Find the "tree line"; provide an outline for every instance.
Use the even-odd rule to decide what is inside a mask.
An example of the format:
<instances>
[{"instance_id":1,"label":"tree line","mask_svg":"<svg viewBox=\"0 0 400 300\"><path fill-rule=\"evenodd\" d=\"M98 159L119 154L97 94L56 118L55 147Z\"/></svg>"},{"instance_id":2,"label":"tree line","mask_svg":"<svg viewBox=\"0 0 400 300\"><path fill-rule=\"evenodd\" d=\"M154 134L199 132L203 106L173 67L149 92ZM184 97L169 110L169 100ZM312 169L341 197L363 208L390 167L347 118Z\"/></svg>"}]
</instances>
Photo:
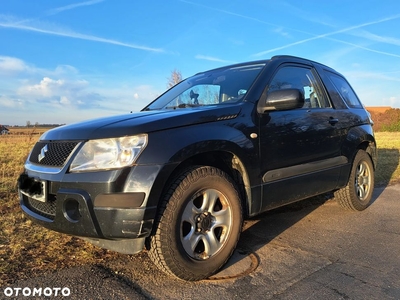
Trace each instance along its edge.
<instances>
[{"instance_id":1,"label":"tree line","mask_svg":"<svg viewBox=\"0 0 400 300\"><path fill-rule=\"evenodd\" d=\"M374 123L374 131L396 132L400 132L400 109L396 108L392 108L382 112L370 111L371 117Z\"/></svg>"},{"instance_id":2,"label":"tree line","mask_svg":"<svg viewBox=\"0 0 400 300\"><path fill-rule=\"evenodd\" d=\"M48 128L47 127L51 128L61 126L66 124L45 124L37 122L36 121L33 125L30 121L26 121L26 126L24 126L28 128L39 127L44 127ZM12 127L21 127L23 126L14 126Z\"/></svg>"}]
</instances>

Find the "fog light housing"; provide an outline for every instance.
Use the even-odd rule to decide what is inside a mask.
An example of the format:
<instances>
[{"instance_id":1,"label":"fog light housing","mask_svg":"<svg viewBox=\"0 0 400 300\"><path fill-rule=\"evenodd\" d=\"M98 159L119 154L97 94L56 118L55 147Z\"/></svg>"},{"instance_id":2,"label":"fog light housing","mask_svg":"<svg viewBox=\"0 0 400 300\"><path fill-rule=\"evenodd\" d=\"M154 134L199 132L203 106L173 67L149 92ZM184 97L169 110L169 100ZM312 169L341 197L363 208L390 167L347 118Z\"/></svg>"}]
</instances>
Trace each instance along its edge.
<instances>
[{"instance_id":1,"label":"fog light housing","mask_svg":"<svg viewBox=\"0 0 400 300\"><path fill-rule=\"evenodd\" d=\"M81 215L79 211L79 202L74 199L67 199L64 203L64 217L69 221L75 223L79 221L81 217Z\"/></svg>"}]
</instances>

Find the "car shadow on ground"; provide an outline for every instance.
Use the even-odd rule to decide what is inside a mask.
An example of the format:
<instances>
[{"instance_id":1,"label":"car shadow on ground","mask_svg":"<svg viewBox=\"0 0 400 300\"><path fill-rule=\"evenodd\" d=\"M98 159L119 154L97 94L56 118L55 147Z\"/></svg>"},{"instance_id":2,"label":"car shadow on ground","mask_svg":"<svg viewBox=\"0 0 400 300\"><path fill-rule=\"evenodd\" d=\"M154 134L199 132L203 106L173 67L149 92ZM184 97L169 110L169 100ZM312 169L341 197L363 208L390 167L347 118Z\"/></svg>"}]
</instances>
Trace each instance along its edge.
<instances>
[{"instance_id":1,"label":"car shadow on ground","mask_svg":"<svg viewBox=\"0 0 400 300\"><path fill-rule=\"evenodd\" d=\"M390 180L397 169L399 165L400 157L400 153L398 149L393 149L381 148L383 149L378 148L378 160L377 165L375 169L375 188L374 197L371 204L371 206L374 202L385 189L390 184L400 183L400 179L394 180Z\"/></svg>"},{"instance_id":2,"label":"car shadow on ground","mask_svg":"<svg viewBox=\"0 0 400 300\"><path fill-rule=\"evenodd\" d=\"M393 174L399 166L400 154L398 149L390 149L385 148L381 149L378 149L378 160L376 168L376 172L375 185L377 187L385 187L389 184Z\"/></svg>"},{"instance_id":3,"label":"car shadow on ground","mask_svg":"<svg viewBox=\"0 0 400 300\"><path fill-rule=\"evenodd\" d=\"M238 245L238 247L243 248L249 247L254 250L254 247L260 244L261 247L274 239L286 230L304 218L326 202L334 198L332 193L328 193L323 195L313 197L268 211L246 221L245 220L244 230L241 235ZM259 230L263 230L263 240L260 240L260 235L254 236L254 232L258 232ZM246 222L255 222L251 227L246 228Z\"/></svg>"},{"instance_id":4,"label":"car shadow on ground","mask_svg":"<svg viewBox=\"0 0 400 300\"><path fill-rule=\"evenodd\" d=\"M263 247L275 239L282 233L290 228L298 222L306 217L321 206L328 201L334 201L333 193L327 193L322 195L316 196L294 203L283 206L263 213L253 218L248 219L244 223L243 229L238 243L237 248L242 254L253 255L259 249ZM233 264L239 264L237 257L233 256L223 268L228 268ZM257 259L261 260L264 259L257 256ZM246 260L246 255L241 257Z\"/></svg>"},{"instance_id":5,"label":"car shadow on ground","mask_svg":"<svg viewBox=\"0 0 400 300\"><path fill-rule=\"evenodd\" d=\"M325 194L313 197L268 211L246 221L245 221L242 234L238 243L237 248L243 254L252 255L258 250L277 238L281 234L312 213L328 201L335 202L333 191ZM390 177L396 169L399 158L399 153L396 149L390 152L390 160L385 167ZM381 181L375 187L371 203L372 206L374 203L389 184L389 180ZM236 256L232 259L222 268L228 268L234 264L240 264ZM264 258L257 257L258 261ZM243 260L247 256L242 256Z\"/></svg>"}]
</instances>

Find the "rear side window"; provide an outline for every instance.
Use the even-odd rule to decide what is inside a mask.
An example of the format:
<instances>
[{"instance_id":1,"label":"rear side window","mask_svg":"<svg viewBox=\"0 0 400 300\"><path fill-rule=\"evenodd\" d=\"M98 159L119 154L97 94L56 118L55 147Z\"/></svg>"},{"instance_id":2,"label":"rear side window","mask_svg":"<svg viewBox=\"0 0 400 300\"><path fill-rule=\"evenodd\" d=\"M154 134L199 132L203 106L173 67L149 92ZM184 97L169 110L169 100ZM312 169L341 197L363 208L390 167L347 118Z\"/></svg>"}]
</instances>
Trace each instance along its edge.
<instances>
[{"instance_id":1,"label":"rear side window","mask_svg":"<svg viewBox=\"0 0 400 300\"><path fill-rule=\"evenodd\" d=\"M328 72L328 75L341 97L347 105L348 107L355 108L362 108L362 105L357 96L351 87L343 77L339 76L336 74Z\"/></svg>"}]
</instances>

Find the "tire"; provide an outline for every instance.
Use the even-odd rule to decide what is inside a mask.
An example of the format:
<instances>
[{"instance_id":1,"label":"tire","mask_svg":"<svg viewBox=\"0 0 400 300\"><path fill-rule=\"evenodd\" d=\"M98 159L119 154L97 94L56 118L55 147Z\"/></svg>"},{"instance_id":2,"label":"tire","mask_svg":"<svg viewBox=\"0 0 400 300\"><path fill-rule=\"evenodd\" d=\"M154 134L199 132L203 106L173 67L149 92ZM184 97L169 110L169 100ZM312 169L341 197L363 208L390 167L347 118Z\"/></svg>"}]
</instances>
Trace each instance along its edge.
<instances>
[{"instance_id":1,"label":"tire","mask_svg":"<svg viewBox=\"0 0 400 300\"><path fill-rule=\"evenodd\" d=\"M357 211L361 211L367 208L371 203L374 186L374 170L372 161L368 153L362 150L359 150L356 155L353 163L349 179L347 186L335 192L334 196L338 203L345 209Z\"/></svg>"},{"instance_id":2,"label":"tire","mask_svg":"<svg viewBox=\"0 0 400 300\"><path fill-rule=\"evenodd\" d=\"M228 175L217 168L196 166L188 169L176 180L171 185L164 199L155 225L156 229L155 234L150 237L149 258L163 271L184 280L193 281L204 279L212 275L222 267L233 253L240 235L242 227L242 209L239 195L234 183Z\"/></svg>"}]
</instances>

